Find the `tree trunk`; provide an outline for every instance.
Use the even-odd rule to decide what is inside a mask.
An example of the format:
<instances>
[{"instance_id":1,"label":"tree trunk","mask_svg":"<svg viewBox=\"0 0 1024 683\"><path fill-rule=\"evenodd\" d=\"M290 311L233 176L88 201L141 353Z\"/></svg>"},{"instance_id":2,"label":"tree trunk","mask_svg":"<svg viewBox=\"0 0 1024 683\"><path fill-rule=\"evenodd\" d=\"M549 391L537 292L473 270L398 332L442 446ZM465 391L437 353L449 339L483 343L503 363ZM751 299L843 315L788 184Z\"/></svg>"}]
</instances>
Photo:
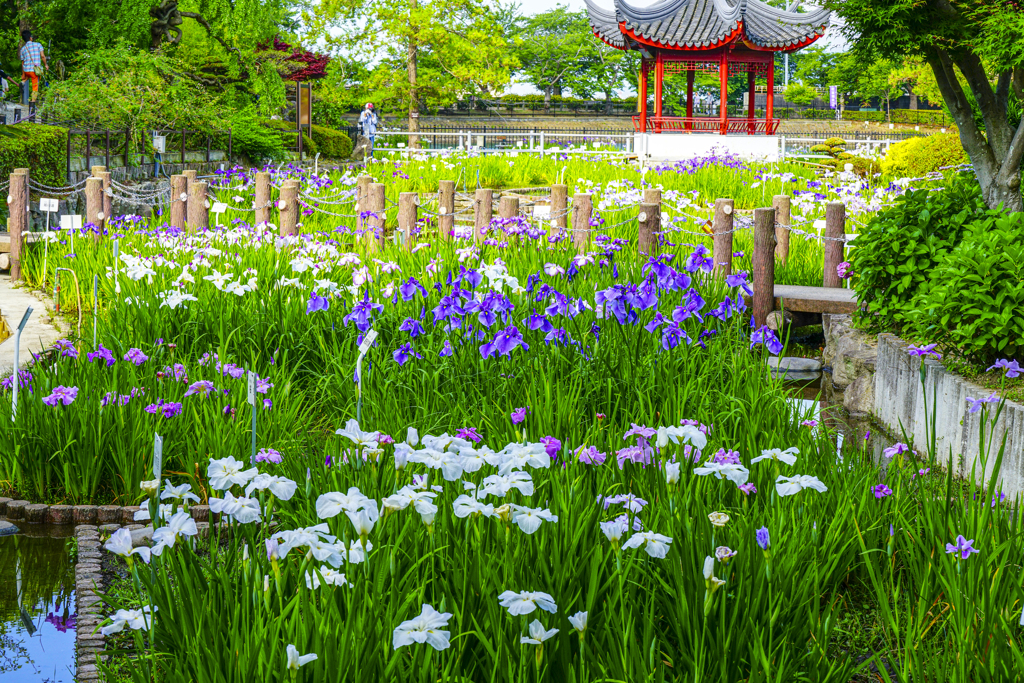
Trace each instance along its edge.
<instances>
[{"instance_id":1,"label":"tree trunk","mask_svg":"<svg viewBox=\"0 0 1024 683\"><path fill-rule=\"evenodd\" d=\"M416 37L417 31L413 25L408 45L407 60L407 67L409 86L408 131L414 132L419 130L418 75L417 71L418 61L418 46ZM419 149L419 140L417 135L409 135L408 145L410 149ZM410 0L410 20L417 7L416 0Z\"/></svg>"},{"instance_id":2,"label":"tree trunk","mask_svg":"<svg viewBox=\"0 0 1024 683\"><path fill-rule=\"evenodd\" d=\"M612 99L613 95L612 91L609 89L605 91L605 104L604 108L607 115L611 115L613 112L613 106Z\"/></svg>"},{"instance_id":3,"label":"tree trunk","mask_svg":"<svg viewBox=\"0 0 1024 683\"><path fill-rule=\"evenodd\" d=\"M552 85L549 84L545 89L544 94L544 110L546 114L550 113L551 100L552 90Z\"/></svg>"},{"instance_id":4,"label":"tree trunk","mask_svg":"<svg viewBox=\"0 0 1024 683\"><path fill-rule=\"evenodd\" d=\"M562 87L561 82L559 79L553 86L553 95L557 97L562 97Z\"/></svg>"}]
</instances>

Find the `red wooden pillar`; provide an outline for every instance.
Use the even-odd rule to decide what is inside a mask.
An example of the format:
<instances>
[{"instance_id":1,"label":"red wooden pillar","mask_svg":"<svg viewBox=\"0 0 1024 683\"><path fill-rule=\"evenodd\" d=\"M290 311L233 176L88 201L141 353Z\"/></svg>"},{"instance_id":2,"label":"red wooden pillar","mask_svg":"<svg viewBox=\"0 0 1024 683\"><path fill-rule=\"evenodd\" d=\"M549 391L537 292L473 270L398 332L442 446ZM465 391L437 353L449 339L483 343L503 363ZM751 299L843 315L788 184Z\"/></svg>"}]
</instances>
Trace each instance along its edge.
<instances>
[{"instance_id":1,"label":"red wooden pillar","mask_svg":"<svg viewBox=\"0 0 1024 683\"><path fill-rule=\"evenodd\" d=\"M656 55L655 68L655 110L654 133L661 133L662 129L661 118L663 114L662 102L664 63L663 56L660 52Z\"/></svg>"},{"instance_id":2,"label":"red wooden pillar","mask_svg":"<svg viewBox=\"0 0 1024 683\"><path fill-rule=\"evenodd\" d=\"M639 132L643 133L647 133L647 67L647 62L642 59L639 76L638 93L640 123L639 128Z\"/></svg>"},{"instance_id":3,"label":"red wooden pillar","mask_svg":"<svg viewBox=\"0 0 1024 683\"><path fill-rule=\"evenodd\" d=\"M728 89L728 76L729 68L727 52L723 52L720 61L720 134L725 136L728 132L728 111L727 107Z\"/></svg>"},{"instance_id":4,"label":"red wooden pillar","mask_svg":"<svg viewBox=\"0 0 1024 683\"><path fill-rule=\"evenodd\" d=\"M686 107L686 114L687 120L685 126L686 131L692 131L693 103L693 90L695 74L695 71L693 67L687 69L687 84Z\"/></svg>"},{"instance_id":5,"label":"red wooden pillar","mask_svg":"<svg viewBox=\"0 0 1024 683\"><path fill-rule=\"evenodd\" d=\"M766 109L766 134L775 134L774 107L774 53L772 53L767 65L767 86Z\"/></svg>"},{"instance_id":6,"label":"red wooden pillar","mask_svg":"<svg viewBox=\"0 0 1024 683\"><path fill-rule=\"evenodd\" d=\"M755 64L748 64L748 135L753 135L755 132L755 103L756 99L755 90Z\"/></svg>"}]
</instances>

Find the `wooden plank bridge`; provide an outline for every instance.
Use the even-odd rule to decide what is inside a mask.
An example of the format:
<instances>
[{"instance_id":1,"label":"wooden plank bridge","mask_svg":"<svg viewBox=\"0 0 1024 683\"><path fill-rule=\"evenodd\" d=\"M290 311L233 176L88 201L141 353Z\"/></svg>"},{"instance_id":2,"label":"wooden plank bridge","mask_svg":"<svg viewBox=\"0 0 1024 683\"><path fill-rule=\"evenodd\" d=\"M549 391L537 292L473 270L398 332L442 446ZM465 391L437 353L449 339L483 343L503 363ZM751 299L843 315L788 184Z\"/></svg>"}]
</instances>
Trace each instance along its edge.
<instances>
[{"instance_id":1,"label":"wooden plank bridge","mask_svg":"<svg viewBox=\"0 0 1024 683\"><path fill-rule=\"evenodd\" d=\"M775 284L773 310L782 310L795 313L804 313L851 314L858 309L855 290L836 287L821 287L786 285ZM743 296L748 306L752 306L752 297Z\"/></svg>"}]
</instances>

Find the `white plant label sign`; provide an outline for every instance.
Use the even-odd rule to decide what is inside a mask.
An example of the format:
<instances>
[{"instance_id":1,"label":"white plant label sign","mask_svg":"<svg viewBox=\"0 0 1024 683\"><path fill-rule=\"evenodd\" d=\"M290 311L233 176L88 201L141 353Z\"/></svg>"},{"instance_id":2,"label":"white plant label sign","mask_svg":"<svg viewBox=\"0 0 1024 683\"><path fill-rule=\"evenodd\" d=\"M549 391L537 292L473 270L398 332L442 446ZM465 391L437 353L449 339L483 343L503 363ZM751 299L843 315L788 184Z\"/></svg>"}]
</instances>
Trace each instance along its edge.
<instances>
[{"instance_id":1,"label":"white plant label sign","mask_svg":"<svg viewBox=\"0 0 1024 683\"><path fill-rule=\"evenodd\" d=\"M256 373L252 371L249 371L248 376L248 403L255 408L256 402Z\"/></svg>"},{"instance_id":2,"label":"white plant label sign","mask_svg":"<svg viewBox=\"0 0 1024 683\"><path fill-rule=\"evenodd\" d=\"M153 474L155 480L160 480L162 472L162 462L163 440L159 434L155 433L154 438Z\"/></svg>"},{"instance_id":3,"label":"white plant label sign","mask_svg":"<svg viewBox=\"0 0 1024 683\"><path fill-rule=\"evenodd\" d=\"M40 211L48 213L58 211L58 200L55 198L40 198Z\"/></svg>"},{"instance_id":4,"label":"white plant label sign","mask_svg":"<svg viewBox=\"0 0 1024 683\"><path fill-rule=\"evenodd\" d=\"M357 359L357 365L356 372L358 380L358 392L361 397L362 385L362 361L364 357L368 352L378 335L374 329L370 329L367 333L363 341L358 348L359 353Z\"/></svg>"}]
</instances>

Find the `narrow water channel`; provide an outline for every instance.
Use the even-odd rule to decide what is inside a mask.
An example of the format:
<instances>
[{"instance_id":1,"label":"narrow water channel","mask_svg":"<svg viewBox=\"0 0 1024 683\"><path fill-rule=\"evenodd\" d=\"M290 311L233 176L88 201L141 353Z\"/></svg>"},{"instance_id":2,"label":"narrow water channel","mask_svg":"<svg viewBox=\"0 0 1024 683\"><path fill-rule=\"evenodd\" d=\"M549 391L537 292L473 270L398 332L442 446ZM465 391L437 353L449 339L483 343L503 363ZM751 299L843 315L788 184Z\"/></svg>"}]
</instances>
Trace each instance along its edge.
<instances>
[{"instance_id":1,"label":"narrow water channel","mask_svg":"<svg viewBox=\"0 0 1024 683\"><path fill-rule=\"evenodd\" d=\"M19 535L0 537L0 683L71 683L75 677L75 639L76 615L74 587L73 539L48 535ZM49 530L28 528L31 534L49 533Z\"/></svg>"}]
</instances>

